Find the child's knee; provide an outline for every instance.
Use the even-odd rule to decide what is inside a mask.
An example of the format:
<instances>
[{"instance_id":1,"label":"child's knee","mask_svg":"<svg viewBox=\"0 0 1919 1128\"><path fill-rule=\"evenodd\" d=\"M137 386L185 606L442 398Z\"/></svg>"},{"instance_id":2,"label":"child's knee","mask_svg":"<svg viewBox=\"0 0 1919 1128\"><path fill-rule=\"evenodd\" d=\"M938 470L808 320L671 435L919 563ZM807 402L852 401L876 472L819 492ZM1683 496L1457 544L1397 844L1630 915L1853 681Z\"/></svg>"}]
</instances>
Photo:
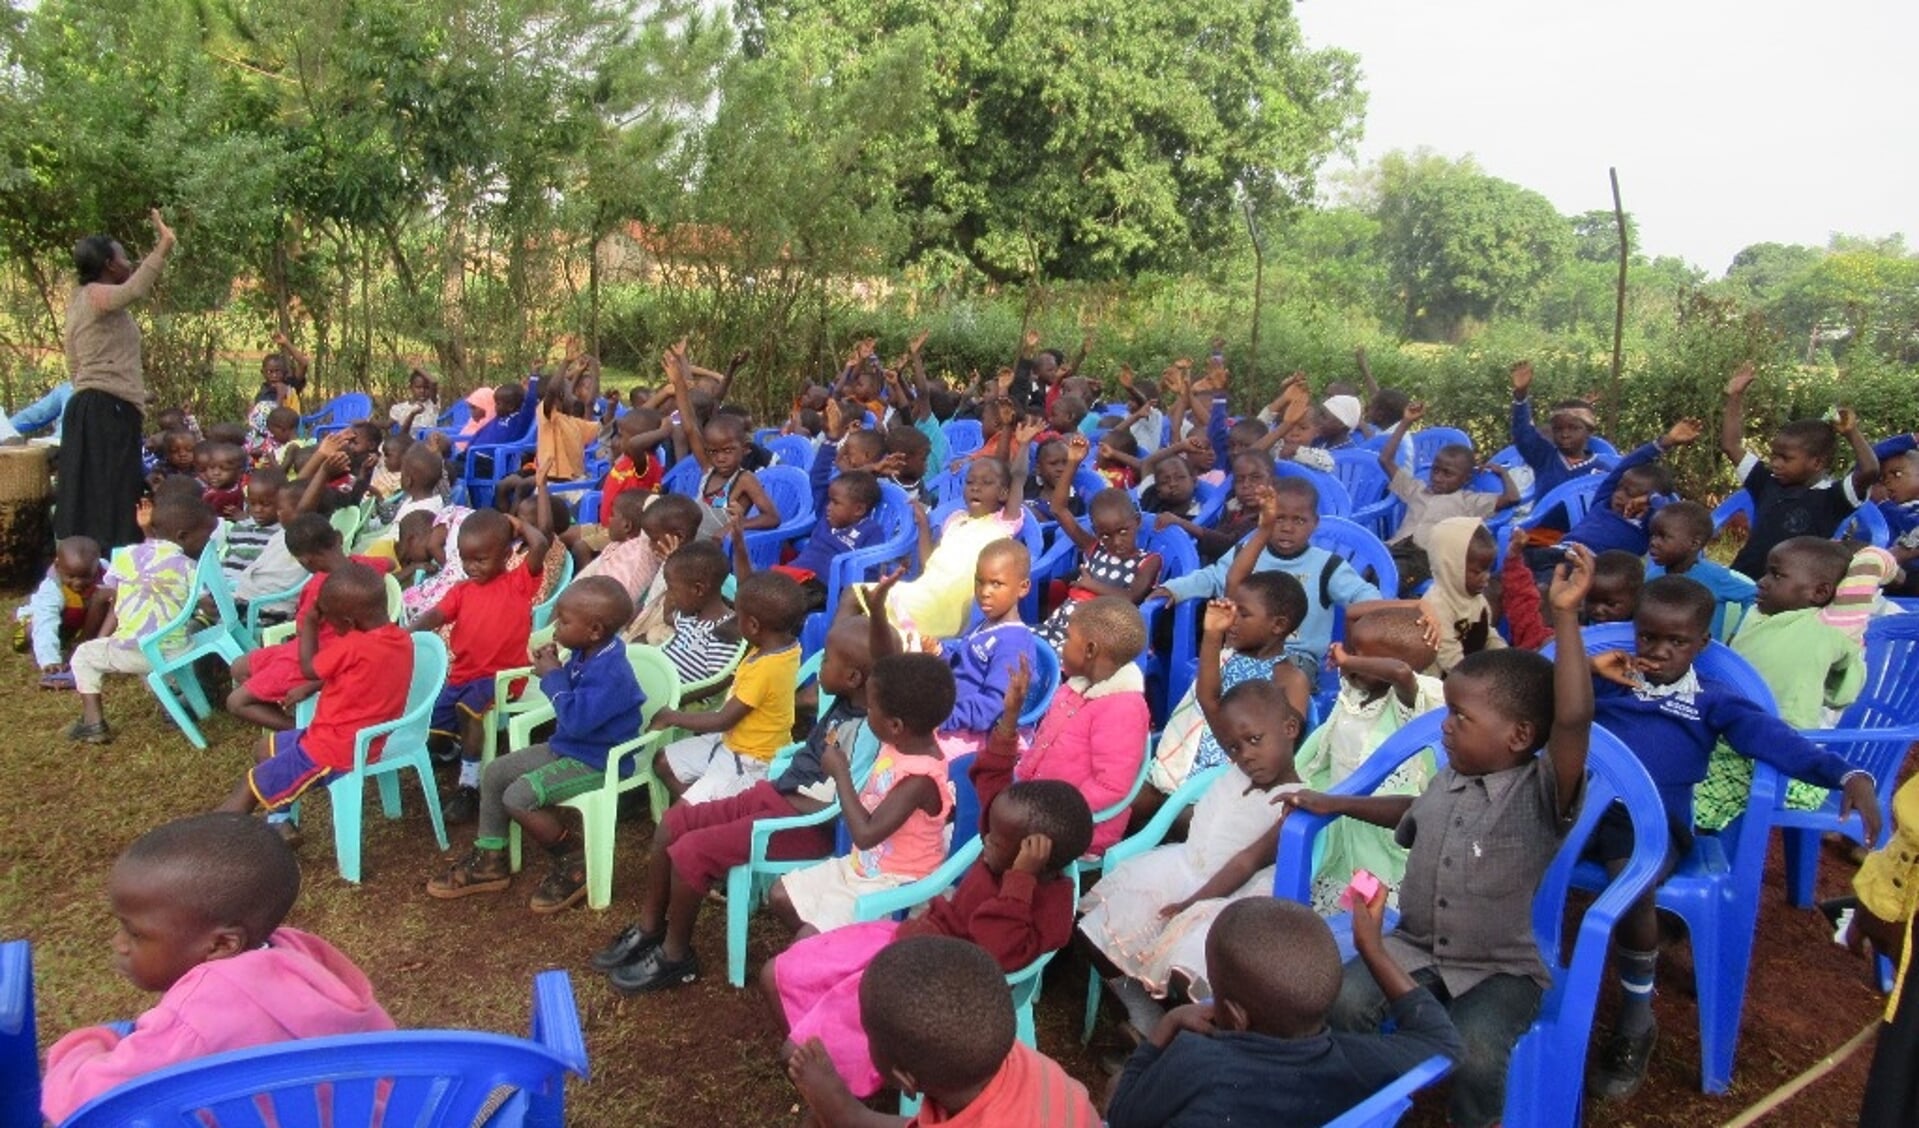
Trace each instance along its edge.
<instances>
[{"instance_id":1,"label":"child's knee","mask_svg":"<svg viewBox=\"0 0 1919 1128\"><path fill-rule=\"evenodd\" d=\"M250 656L243 655L231 664L231 677L236 684L246 681L250 676Z\"/></svg>"}]
</instances>

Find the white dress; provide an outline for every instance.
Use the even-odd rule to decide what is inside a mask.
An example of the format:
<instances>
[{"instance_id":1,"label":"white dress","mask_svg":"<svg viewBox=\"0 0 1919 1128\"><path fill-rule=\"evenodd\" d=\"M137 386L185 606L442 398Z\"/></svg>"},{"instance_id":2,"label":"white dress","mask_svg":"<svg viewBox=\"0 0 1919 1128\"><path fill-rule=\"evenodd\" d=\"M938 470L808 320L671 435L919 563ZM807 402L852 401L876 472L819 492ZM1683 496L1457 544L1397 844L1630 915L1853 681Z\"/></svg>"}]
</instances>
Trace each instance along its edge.
<instances>
[{"instance_id":1,"label":"white dress","mask_svg":"<svg viewBox=\"0 0 1919 1128\"><path fill-rule=\"evenodd\" d=\"M1287 783L1261 792L1232 764L1195 804L1188 841L1161 846L1118 864L1082 900L1081 931L1124 973L1146 986L1155 996L1164 997L1174 970L1190 979L1196 999L1211 994L1205 982L1204 941L1215 917L1231 900L1270 893L1274 872L1269 864L1228 896L1197 903L1169 920L1160 918L1161 908L1191 896L1235 855L1256 841L1276 824L1284 811L1271 800L1304 785Z\"/></svg>"}]
</instances>

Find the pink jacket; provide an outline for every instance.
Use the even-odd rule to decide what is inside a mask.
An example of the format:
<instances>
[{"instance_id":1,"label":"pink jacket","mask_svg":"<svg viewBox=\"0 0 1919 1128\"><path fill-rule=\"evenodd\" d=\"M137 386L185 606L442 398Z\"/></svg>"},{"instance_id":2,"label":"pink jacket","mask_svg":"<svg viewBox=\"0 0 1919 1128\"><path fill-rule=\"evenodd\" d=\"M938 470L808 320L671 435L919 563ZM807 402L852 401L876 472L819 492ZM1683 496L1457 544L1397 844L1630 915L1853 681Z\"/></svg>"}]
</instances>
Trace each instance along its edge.
<instances>
[{"instance_id":1,"label":"pink jacket","mask_svg":"<svg viewBox=\"0 0 1919 1128\"><path fill-rule=\"evenodd\" d=\"M1083 678L1070 678L1058 688L1028 748L1020 757L1013 774L1017 780L1054 779L1078 786L1095 814L1127 798L1138 780L1150 729L1149 709L1143 694L1143 677L1137 665L1128 664L1102 683L1088 685ZM1099 856L1123 836L1128 820L1126 811L1096 825L1089 852Z\"/></svg>"},{"instance_id":2,"label":"pink jacket","mask_svg":"<svg viewBox=\"0 0 1919 1128\"><path fill-rule=\"evenodd\" d=\"M42 1098L42 1115L57 1124L91 1099L127 1081L163 1067L202 1056L293 1039L392 1030L396 1025L373 998L372 986L364 974L328 942L296 929L276 929L266 947L198 965L181 977L124 1037L105 1027L82 1028L66 1035L50 1048Z\"/></svg>"}]
</instances>

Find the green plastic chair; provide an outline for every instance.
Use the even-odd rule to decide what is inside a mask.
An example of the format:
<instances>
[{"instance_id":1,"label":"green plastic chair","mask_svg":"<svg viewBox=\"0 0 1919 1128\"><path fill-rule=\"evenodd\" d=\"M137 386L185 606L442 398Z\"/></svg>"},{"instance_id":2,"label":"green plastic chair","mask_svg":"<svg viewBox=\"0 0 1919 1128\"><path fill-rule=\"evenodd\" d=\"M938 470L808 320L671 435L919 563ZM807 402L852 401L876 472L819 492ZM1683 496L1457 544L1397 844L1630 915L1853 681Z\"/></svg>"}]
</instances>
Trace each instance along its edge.
<instances>
[{"instance_id":1,"label":"green plastic chair","mask_svg":"<svg viewBox=\"0 0 1919 1128\"><path fill-rule=\"evenodd\" d=\"M273 645L294 638L297 632L297 623L290 621L265 627L260 633L260 646ZM387 591L387 606L389 621L398 623L402 608L402 590L396 577L389 573L385 578L385 584Z\"/></svg>"},{"instance_id":2,"label":"green plastic chair","mask_svg":"<svg viewBox=\"0 0 1919 1128\"><path fill-rule=\"evenodd\" d=\"M230 665L245 652L243 629L232 596L223 576L220 547L211 540L200 555L190 592L182 609L175 617L136 642L151 667L145 681L165 710L195 748L208 748L196 720L210 716L212 708L191 667L203 656L217 656ZM218 615L214 624L196 629L192 624L202 595L212 597Z\"/></svg>"},{"instance_id":3,"label":"green plastic chair","mask_svg":"<svg viewBox=\"0 0 1919 1128\"><path fill-rule=\"evenodd\" d=\"M417 773L438 847L443 852L449 848L427 743L431 712L446 679L449 663L447 651L438 636L429 632L412 633L414 663L403 714L395 720L363 729L355 737L353 770L341 773L329 782L327 790L332 808L336 857L341 877L357 885L361 879L361 846L365 783L370 777L377 782L383 813L389 819L397 819L401 812L398 773L409 770ZM376 758L372 758L371 743L383 735L387 742ZM297 823L300 807L297 802L291 809Z\"/></svg>"},{"instance_id":4,"label":"green plastic chair","mask_svg":"<svg viewBox=\"0 0 1919 1128\"><path fill-rule=\"evenodd\" d=\"M610 905L618 808L621 795L643 786L656 796L664 791L653 770L653 751L664 734L646 728L659 709L678 707L679 687L672 665L658 649L644 644L628 645L627 656L646 698L641 710L640 736L609 750L603 787L561 802L580 812L585 851L589 908L602 911ZM513 751L526 747L535 728L554 719L553 707L542 698L542 705L514 716L509 728L509 746ZM521 830L516 822L510 827L508 845L510 866L516 873L523 863ZM622 765L631 760L632 772L622 777Z\"/></svg>"},{"instance_id":5,"label":"green plastic chair","mask_svg":"<svg viewBox=\"0 0 1919 1128\"><path fill-rule=\"evenodd\" d=\"M500 671L495 674L494 704L484 734L481 757L482 770L496 757L499 733L518 715L545 708L548 703L529 664ZM551 627L534 630L529 636L528 654L552 641L554 632ZM564 662L570 652L562 648L559 655ZM515 683L520 683L519 693L512 692Z\"/></svg>"},{"instance_id":6,"label":"green plastic chair","mask_svg":"<svg viewBox=\"0 0 1919 1128\"><path fill-rule=\"evenodd\" d=\"M356 537L366 518L366 511L358 504L337 509L328 516L329 523L340 534L342 546L353 546Z\"/></svg>"}]
</instances>

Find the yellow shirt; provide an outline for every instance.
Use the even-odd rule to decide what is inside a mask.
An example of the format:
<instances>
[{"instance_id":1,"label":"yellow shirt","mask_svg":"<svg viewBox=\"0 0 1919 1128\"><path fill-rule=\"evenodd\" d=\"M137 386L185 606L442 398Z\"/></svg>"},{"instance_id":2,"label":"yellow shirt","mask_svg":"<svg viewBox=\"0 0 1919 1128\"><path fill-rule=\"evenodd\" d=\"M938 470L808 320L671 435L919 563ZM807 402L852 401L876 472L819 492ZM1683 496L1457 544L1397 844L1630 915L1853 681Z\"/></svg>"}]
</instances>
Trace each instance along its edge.
<instances>
[{"instance_id":1,"label":"yellow shirt","mask_svg":"<svg viewBox=\"0 0 1919 1128\"><path fill-rule=\"evenodd\" d=\"M750 712L725 734L724 743L729 749L741 755L768 762L779 749L790 742L795 714L794 699L801 658L800 647L795 643L772 653L750 650L736 671L730 696L748 706Z\"/></svg>"},{"instance_id":2,"label":"yellow shirt","mask_svg":"<svg viewBox=\"0 0 1919 1128\"><path fill-rule=\"evenodd\" d=\"M1907 927L1907 935L1893 992L1886 1011L1888 1022L1898 1007L1908 966L1914 955L1912 923L1919 912L1919 776L1907 779L1893 794L1893 832L1885 845L1867 855L1854 877L1854 891L1864 907L1881 920Z\"/></svg>"},{"instance_id":3,"label":"yellow shirt","mask_svg":"<svg viewBox=\"0 0 1919 1128\"><path fill-rule=\"evenodd\" d=\"M577 480L585 475L584 448L599 436L600 426L595 420L554 412L542 414L538 423L536 443L536 465L547 464L549 478L555 481Z\"/></svg>"}]
</instances>

